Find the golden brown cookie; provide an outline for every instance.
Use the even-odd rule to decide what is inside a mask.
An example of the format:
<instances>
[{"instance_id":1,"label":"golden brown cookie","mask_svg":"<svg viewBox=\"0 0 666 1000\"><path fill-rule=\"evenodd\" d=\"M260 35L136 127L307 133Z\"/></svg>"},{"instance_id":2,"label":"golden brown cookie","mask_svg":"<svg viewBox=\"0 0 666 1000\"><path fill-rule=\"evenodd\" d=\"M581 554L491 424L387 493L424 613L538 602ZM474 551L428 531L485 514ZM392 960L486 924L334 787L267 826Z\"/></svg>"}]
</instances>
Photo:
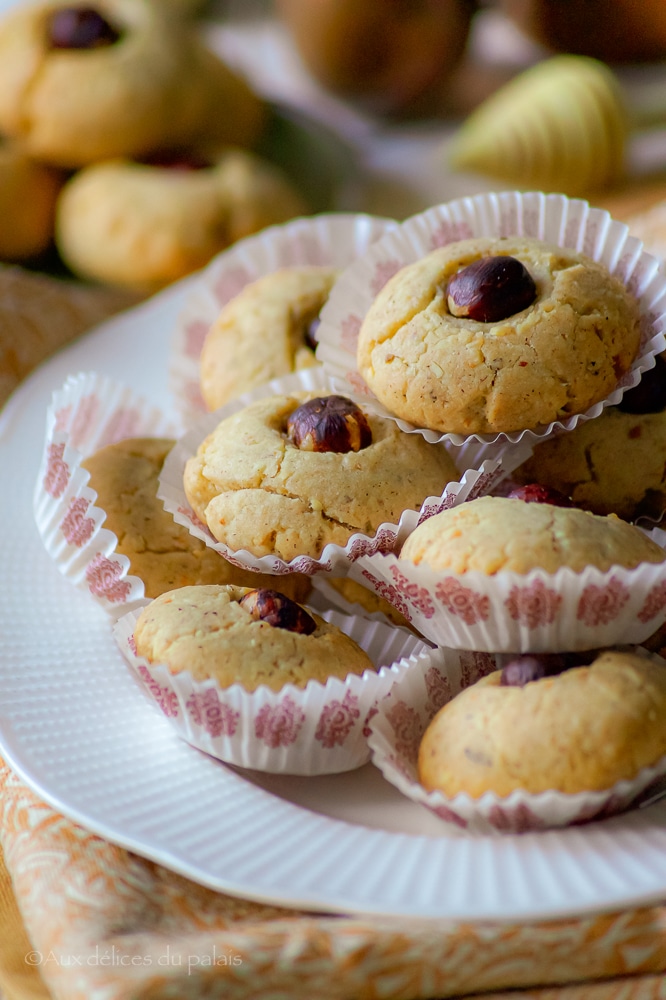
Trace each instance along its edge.
<instances>
[{"instance_id":1,"label":"golden brown cookie","mask_svg":"<svg viewBox=\"0 0 666 1000\"><path fill-rule=\"evenodd\" d=\"M223 689L237 682L251 692L262 685L278 691L287 683L303 688L312 679L324 684L330 676L340 678L376 669L367 654L340 629L297 605L295 613L293 603L272 592L272 596L257 597L258 592L244 586L212 586L187 587L163 594L142 611L134 632L137 653L153 663L165 663L173 674L188 670L197 681L214 678Z\"/></svg>"},{"instance_id":2,"label":"golden brown cookie","mask_svg":"<svg viewBox=\"0 0 666 1000\"><path fill-rule=\"evenodd\" d=\"M423 735L418 758L419 781L429 790L438 789L450 796L465 792L476 799L488 790L504 797L519 788L532 794L554 789L567 793L608 789L621 780L632 780L642 768L652 765L666 753L666 667L628 652L604 651L587 666L577 666L554 676L546 676L520 686L502 684L502 671L495 671L461 692L438 712Z\"/></svg>"},{"instance_id":3,"label":"golden brown cookie","mask_svg":"<svg viewBox=\"0 0 666 1000\"><path fill-rule=\"evenodd\" d=\"M104 525L118 537L117 551L130 559L130 572L144 582L146 596L153 598L175 588L199 584L232 584L248 587L272 587L277 579L235 567L173 520L157 497L158 477L165 459L174 444L173 440L160 438L132 438L104 447L83 461L82 465L90 474L89 486L97 492L97 504L107 515ZM279 586L287 596L303 601L310 591L310 578L296 574L279 578Z\"/></svg>"},{"instance_id":4,"label":"golden brown cookie","mask_svg":"<svg viewBox=\"0 0 666 1000\"><path fill-rule=\"evenodd\" d=\"M299 555L319 556L328 542L344 546L355 531L372 535L382 522L397 523L404 509L417 509L428 496L441 494L447 484L460 478L453 461L442 446L428 445L420 435L403 434L394 422L368 414L343 397L298 394L269 397L254 403L222 421L187 462L184 477L185 494L198 517L207 524L214 537L233 549L246 549L257 557L273 554L287 561Z\"/></svg>"},{"instance_id":5,"label":"golden brown cookie","mask_svg":"<svg viewBox=\"0 0 666 1000\"><path fill-rule=\"evenodd\" d=\"M15 5L0 21L0 130L20 140L31 156L69 169L113 157L140 155L207 135L220 141L246 145L256 139L265 121L264 103L200 42L194 24L172 5L142 0L97 0L89 6L55 0L43 0L37 3Z\"/></svg>"},{"instance_id":6,"label":"golden brown cookie","mask_svg":"<svg viewBox=\"0 0 666 1000\"><path fill-rule=\"evenodd\" d=\"M0 137L0 259L8 261L21 261L37 256L49 248L53 241L56 202L65 177L57 170L29 158L17 143Z\"/></svg>"},{"instance_id":7,"label":"golden brown cookie","mask_svg":"<svg viewBox=\"0 0 666 1000\"><path fill-rule=\"evenodd\" d=\"M304 265L281 268L250 283L222 309L206 336L200 359L200 385L202 396L209 410L217 409L236 396L284 375L315 365L316 334L313 329L337 275L337 268Z\"/></svg>"},{"instance_id":8,"label":"golden brown cookie","mask_svg":"<svg viewBox=\"0 0 666 1000\"><path fill-rule=\"evenodd\" d=\"M552 574L565 565L578 573L590 565L605 571L616 565L631 568L643 562L661 562L666 560L666 551L637 528L613 515L601 517L580 509L500 497L484 496L444 511L422 522L408 537L402 547L400 557L417 565L422 563L436 570L448 570L458 573L477 571L491 575L503 570L524 574L538 567Z\"/></svg>"},{"instance_id":9,"label":"golden brown cookie","mask_svg":"<svg viewBox=\"0 0 666 1000\"><path fill-rule=\"evenodd\" d=\"M204 266L214 255L245 236L304 213L307 209L298 192L278 167L246 151L227 149L202 157L166 153L162 162L109 161L82 169L70 179L60 195L56 221L56 243L63 259L78 276L121 287L155 290Z\"/></svg>"},{"instance_id":10,"label":"golden brown cookie","mask_svg":"<svg viewBox=\"0 0 666 1000\"><path fill-rule=\"evenodd\" d=\"M368 385L390 412L416 425L444 432L458 434L508 432L545 425L584 411L609 395L635 358L640 338L638 305L619 280L587 256L527 238L515 237L504 239L478 238L447 245L403 268L388 281L368 311L362 325L358 345L358 369Z\"/></svg>"}]
</instances>

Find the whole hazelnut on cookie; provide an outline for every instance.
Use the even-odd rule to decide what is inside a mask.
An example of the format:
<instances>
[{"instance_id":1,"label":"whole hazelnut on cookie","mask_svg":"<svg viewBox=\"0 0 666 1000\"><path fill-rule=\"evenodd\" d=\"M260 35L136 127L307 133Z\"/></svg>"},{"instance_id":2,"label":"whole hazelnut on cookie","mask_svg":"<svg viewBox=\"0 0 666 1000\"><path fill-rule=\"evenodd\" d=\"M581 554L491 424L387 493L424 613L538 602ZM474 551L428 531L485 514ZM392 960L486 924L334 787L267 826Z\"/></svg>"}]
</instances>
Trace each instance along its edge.
<instances>
[{"instance_id":1,"label":"whole hazelnut on cookie","mask_svg":"<svg viewBox=\"0 0 666 1000\"><path fill-rule=\"evenodd\" d=\"M301 405L288 416L287 423L287 434L291 441L302 451L334 452L343 453L351 451L358 451L369 446L372 441L372 433L367 417L358 405L348 398L337 395L313 398Z\"/></svg>"},{"instance_id":2,"label":"whole hazelnut on cookie","mask_svg":"<svg viewBox=\"0 0 666 1000\"><path fill-rule=\"evenodd\" d=\"M605 266L582 253L527 237L514 236L503 238L475 238L447 244L402 267L385 284L366 313L358 336L357 368L370 389L391 414L421 428L457 435L510 433L546 426L584 412L608 396L632 365L640 345L640 312L637 300Z\"/></svg>"}]
</instances>

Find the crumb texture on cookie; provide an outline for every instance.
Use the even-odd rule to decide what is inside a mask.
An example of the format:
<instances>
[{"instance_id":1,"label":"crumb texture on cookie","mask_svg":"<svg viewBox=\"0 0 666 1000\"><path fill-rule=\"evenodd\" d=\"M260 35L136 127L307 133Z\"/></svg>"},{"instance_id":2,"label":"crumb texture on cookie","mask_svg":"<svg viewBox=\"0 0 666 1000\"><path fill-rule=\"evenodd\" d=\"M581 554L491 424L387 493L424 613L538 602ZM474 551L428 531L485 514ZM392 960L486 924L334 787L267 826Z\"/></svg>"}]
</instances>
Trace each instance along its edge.
<instances>
[{"instance_id":1,"label":"crumb texture on cookie","mask_svg":"<svg viewBox=\"0 0 666 1000\"><path fill-rule=\"evenodd\" d=\"M429 790L439 789L450 797L464 791L476 799L488 790L504 797L519 788L532 794L554 789L567 793L608 789L621 780L632 780L642 768L655 764L666 752L666 667L626 651L604 651L588 666L581 666L518 687L500 686L500 670L465 689L439 711L424 734L419 753L419 780Z\"/></svg>"},{"instance_id":2,"label":"crumb texture on cookie","mask_svg":"<svg viewBox=\"0 0 666 1000\"><path fill-rule=\"evenodd\" d=\"M460 478L453 461L442 446L428 445L420 435L403 434L394 422L367 414L372 433L372 443L358 452L302 451L291 442L286 433L287 418L311 393L271 397L254 403L222 421L185 465L184 490L195 513L207 525L216 539L234 549L246 549L258 557L273 554L288 560L300 555L318 556L327 543L345 545L354 531L372 535L382 522L397 523L404 509L417 509L428 496L441 494L448 483Z\"/></svg>"},{"instance_id":3,"label":"crumb texture on cookie","mask_svg":"<svg viewBox=\"0 0 666 1000\"><path fill-rule=\"evenodd\" d=\"M236 567L175 521L157 497L158 478L165 459L175 442L166 438L132 438L104 447L83 461L82 465L90 475L89 485L97 494L96 504L107 514L103 526L115 534L118 540L117 551L130 559L130 573L143 580L146 597L154 598L167 591L188 585L203 584L233 584L250 587L272 585L273 578ZM281 578L280 586L289 597L302 601L310 591L310 579L298 574L290 574Z\"/></svg>"},{"instance_id":4,"label":"crumb texture on cookie","mask_svg":"<svg viewBox=\"0 0 666 1000\"><path fill-rule=\"evenodd\" d=\"M183 588L163 594L144 609L138 619L134 634L137 653L152 663L165 663L173 674L187 670L198 682L212 677L223 688L238 682L250 692L263 685L277 691L289 683L302 688L312 679L324 684L331 676L343 679L348 675L376 669L369 657L358 644L338 628L312 612L317 628L309 634L295 632L253 619L239 602L251 589L246 587L209 585Z\"/></svg>"},{"instance_id":5,"label":"crumb texture on cookie","mask_svg":"<svg viewBox=\"0 0 666 1000\"><path fill-rule=\"evenodd\" d=\"M523 574L538 568L552 573L565 565L578 573L590 565L605 571L615 565L631 568L643 562L657 563L666 560L666 552L639 529L613 515L604 517L574 508L558 507L543 503L526 503L519 499L485 496L462 504L433 516L417 527L406 540L401 549L400 557L416 564L422 563L436 570L448 570L458 573L477 571L491 575L504 569Z\"/></svg>"},{"instance_id":6,"label":"crumb texture on cookie","mask_svg":"<svg viewBox=\"0 0 666 1000\"><path fill-rule=\"evenodd\" d=\"M213 410L223 405L231 399L271 380L316 365L315 353L307 338L309 328L316 320L327 298L338 271L331 267L305 265L281 268L250 283L223 308L209 330L205 340L200 359L200 384L202 395L208 409Z\"/></svg>"},{"instance_id":7,"label":"crumb texture on cookie","mask_svg":"<svg viewBox=\"0 0 666 1000\"><path fill-rule=\"evenodd\" d=\"M357 361L360 373L380 401L391 413L416 425L450 434L510 432L545 425L584 411L609 395L637 355L640 339L638 304L620 281L601 264L580 253L527 238L513 237L504 239L476 238L447 245L402 268L383 288L366 314L359 336ZM482 323L467 316L453 316L447 305L447 286L454 274L481 258L500 254L512 256L523 264L537 285L535 302L503 320Z\"/></svg>"}]
</instances>

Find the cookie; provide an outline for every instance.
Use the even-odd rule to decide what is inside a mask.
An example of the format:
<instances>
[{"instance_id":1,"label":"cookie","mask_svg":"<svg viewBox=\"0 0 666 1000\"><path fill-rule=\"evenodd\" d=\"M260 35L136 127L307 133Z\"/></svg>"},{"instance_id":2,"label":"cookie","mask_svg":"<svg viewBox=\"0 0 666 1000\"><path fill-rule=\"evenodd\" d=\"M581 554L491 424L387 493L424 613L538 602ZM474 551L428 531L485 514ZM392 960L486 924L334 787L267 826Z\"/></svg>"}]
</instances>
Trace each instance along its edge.
<instances>
[{"instance_id":1,"label":"cookie","mask_svg":"<svg viewBox=\"0 0 666 1000\"><path fill-rule=\"evenodd\" d=\"M212 411L239 395L274 379L315 365L316 331L319 313L326 301L338 271L332 267L306 265L281 268L250 283L223 308L207 334L200 357L200 390L207 408Z\"/></svg>"},{"instance_id":2,"label":"cookie","mask_svg":"<svg viewBox=\"0 0 666 1000\"><path fill-rule=\"evenodd\" d=\"M620 780L632 780L642 768L653 764L666 753L666 668L631 652L603 651L588 665L580 666L518 686L502 684L502 670L490 674L458 694L438 712L423 735L418 758L419 780L427 790L439 789L450 797L463 792L475 799L489 791L505 797L518 788L534 794L553 789L568 793L609 789Z\"/></svg>"},{"instance_id":3,"label":"cookie","mask_svg":"<svg viewBox=\"0 0 666 1000\"><path fill-rule=\"evenodd\" d=\"M475 570L490 575L505 570L523 574L539 568L552 574L565 565L577 573L592 565L604 572L614 566L633 568L644 562L658 563L666 560L666 551L637 528L613 515L603 517L572 507L561 507L546 503L528 503L518 499L484 496L444 511L421 523L408 537L402 547L400 557L417 565L423 563L433 569L464 573Z\"/></svg>"},{"instance_id":4,"label":"cookie","mask_svg":"<svg viewBox=\"0 0 666 1000\"><path fill-rule=\"evenodd\" d=\"M289 179L274 164L243 150L226 148L208 155L171 153L148 163L119 159L93 165L78 171L66 184L60 196L56 220L56 244L65 263L81 277L120 287L154 291L204 266L217 253L245 236L304 213L307 207Z\"/></svg>"},{"instance_id":5,"label":"cookie","mask_svg":"<svg viewBox=\"0 0 666 1000\"><path fill-rule=\"evenodd\" d=\"M206 135L219 141L246 145L256 140L266 119L265 104L200 41L194 24L172 5L140 0L99 0L89 8L54 0L16 5L0 20L0 131L19 140L32 157L71 169L109 158L139 155Z\"/></svg>"},{"instance_id":6,"label":"cookie","mask_svg":"<svg viewBox=\"0 0 666 1000\"><path fill-rule=\"evenodd\" d=\"M366 413L344 397L295 394L263 398L221 421L185 465L184 486L186 496L198 518L207 524L214 537L232 549L244 549L258 557L273 554L287 561L301 554L317 557L328 542L343 546L355 532L373 535L382 522L397 523L404 509L419 509L426 497L441 494L448 483L460 477L445 448L427 444L420 435L403 434L394 422Z\"/></svg>"},{"instance_id":7,"label":"cookie","mask_svg":"<svg viewBox=\"0 0 666 1000\"><path fill-rule=\"evenodd\" d=\"M358 340L358 370L381 403L393 414L416 425L447 433L459 434L509 432L546 425L584 411L610 394L636 357L640 339L638 304L618 279L586 255L528 238L513 237L504 239L478 238L449 244L402 268L383 288L366 314Z\"/></svg>"},{"instance_id":8,"label":"cookie","mask_svg":"<svg viewBox=\"0 0 666 1000\"><path fill-rule=\"evenodd\" d=\"M104 447L83 461L82 465L90 475L89 485L97 494L97 504L107 515L103 526L115 534L119 542L115 549L130 560L130 573L143 581L147 597L154 598L174 588L203 584L233 584L247 587L274 586L275 578L241 569L233 565L192 535L186 528L176 523L157 497L158 479L164 460L175 442L162 438L132 438ZM304 600L311 588L308 577L293 574L280 579L280 586L288 597Z\"/></svg>"},{"instance_id":9,"label":"cookie","mask_svg":"<svg viewBox=\"0 0 666 1000\"><path fill-rule=\"evenodd\" d=\"M55 206L65 177L60 172L27 156L22 148L16 142L6 139L0 142L0 216L2 223L0 230L0 259L7 261L23 261L38 256L52 245L54 234Z\"/></svg>"},{"instance_id":10,"label":"cookie","mask_svg":"<svg viewBox=\"0 0 666 1000\"><path fill-rule=\"evenodd\" d=\"M512 474L517 483L539 483L567 494L577 506L600 515L612 513L631 521L645 516L658 521L666 508L666 362L659 356L654 368L644 373L638 385L626 392L619 405L604 409L597 418L580 424L568 433L545 439L537 444L531 457Z\"/></svg>"},{"instance_id":11,"label":"cookie","mask_svg":"<svg viewBox=\"0 0 666 1000\"><path fill-rule=\"evenodd\" d=\"M137 653L152 663L165 663L173 674L187 670L196 681L212 678L223 688L239 682L249 692L263 685L277 692L288 683L303 689L311 679L325 684L329 677L344 678L350 674L359 674L376 669L367 654L341 630L312 613L275 593L259 602L254 598L260 593L244 586L211 586L186 587L163 594L143 610L136 625L134 636ZM267 617L254 617L258 604L262 612L267 608ZM287 606L291 618L284 613ZM243 600L249 595L251 603Z\"/></svg>"}]
</instances>

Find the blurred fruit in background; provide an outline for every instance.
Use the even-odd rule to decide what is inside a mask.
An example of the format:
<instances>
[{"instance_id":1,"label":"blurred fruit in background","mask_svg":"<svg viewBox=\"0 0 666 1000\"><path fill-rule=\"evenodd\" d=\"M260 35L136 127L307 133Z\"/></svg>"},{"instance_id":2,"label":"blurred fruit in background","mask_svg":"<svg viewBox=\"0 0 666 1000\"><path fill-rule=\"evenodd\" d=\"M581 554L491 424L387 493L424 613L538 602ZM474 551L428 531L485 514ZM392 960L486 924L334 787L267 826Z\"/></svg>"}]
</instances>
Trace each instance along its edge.
<instances>
[{"instance_id":1,"label":"blurred fruit in background","mask_svg":"<svg viewBox=\"0 0 666 1000\"><path fill-rule=\"evenodd\" d=\"M301 58L316 80L336 94L358 102L367 110L377 114L400 115L431 113L441 108L441 91L463 58L476 5L474 0L325 0L275 0L277 10L291 34Z\"/></svg>"},{"instance_id":2,"label":"blurred fruit in background","mask_svg":"<svg viewBox=\"0 0 666 1000\"><path fill-rule=\"evenodd\" d=\"M590 56L607 62L620 64L657 61L666 58L666 0L499 0L500 9L528 36L551 51Z\"/></svg>"}]
</instances>

